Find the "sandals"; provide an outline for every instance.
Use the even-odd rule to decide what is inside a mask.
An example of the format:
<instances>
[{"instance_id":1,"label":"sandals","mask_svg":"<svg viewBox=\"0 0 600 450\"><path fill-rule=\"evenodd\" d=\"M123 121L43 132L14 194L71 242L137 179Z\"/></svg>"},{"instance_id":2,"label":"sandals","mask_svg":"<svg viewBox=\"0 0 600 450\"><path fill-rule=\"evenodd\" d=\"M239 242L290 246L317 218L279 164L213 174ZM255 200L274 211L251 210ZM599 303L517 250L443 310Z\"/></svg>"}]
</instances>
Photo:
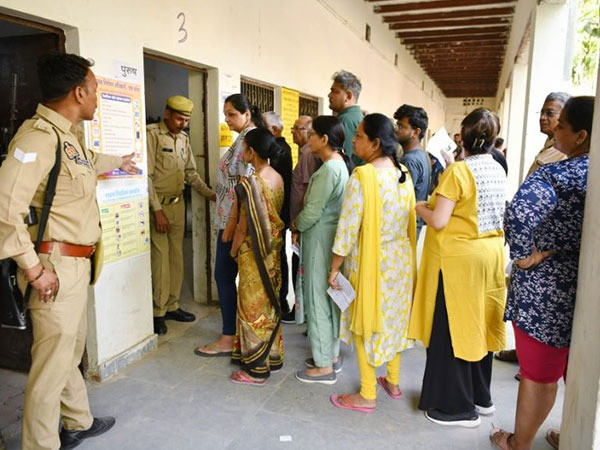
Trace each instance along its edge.
<instances>
[{"instance_id":1,"label":"sandals","mask_svg":"<svg viewBox=\"0 0 600 450\"><path fill-rule=\"evenodd\" d=\"M560 430L556 429L548 429L548 430L545 437L547 442L555 449L559 449L559 444Z\"/></svg>"},{"instance_id":2,"label":"sandals","mask_svg":"<svg viewBox=\"0 0 600 450\"><path fill-rule=\"evenodd\" d=\"M496 359L501 361L508 362L518 362L518 360L516 350L512 349L514 350L504 350L497 352L494 356Z\"/></svg>"},{"instance_id":3,"label":"sandals","mask_svg":"<svg viewBox=\"0 0 600 450\"><path fill-rule=\"evenodd\" d=\"M508 445L508 440L513 434L499 428L493 428L490 435L490 439L495 448L502 450L510 450L509 443Z\"/></svg>"},{"instance_id":4,"label":"sandals","mask_svg":"<svg viewBox=\"0 0 600 450\"><path fill-rule=\"evenodd\" d=\"M387 381L386 376L380 376L376 378L378 383L381 386L392 399L400 399L402 395L401 391L397 394L392 393L388 386L388 382Z\"/></svg>"},{"instance_id":5,"label":"sandals","mask_svg":"<svg viewBox=\"0 0 600 450\"><path fill-rule=\"evenodd\" d=\"M349 400L346 394L340 395L331 395L330 400L333 405L339 408L344 409L366 413L370 413L374 411L376 407L364 407L353 405Z\"/></svg>"},{"instance_id":6,"label":"sandals","mask_svg":"<svg viewBox=\"0 0 600 450\"><path fill-rule=\"evenodd\" d=\"M194 349L194 353L199 356L204 357L228 357L232 355L232 351L226 351L219 349L212 344L207 344L205 345ZM209 350L210 351L205 351L201 349Z\"/></svg>"},{"instance_id":7,"label":"sandals","mask_svg":"<svg viewBox=\"0 0 600 450\"><path fill-rule=\"evenodd\" d=\"M258 380L251 378L247 373L242 370L238 370L233 372L230 376L229 379L232 383L245 385L258 386L264 386L267 381L266 379Z\"/></svg>"}]
</instances>

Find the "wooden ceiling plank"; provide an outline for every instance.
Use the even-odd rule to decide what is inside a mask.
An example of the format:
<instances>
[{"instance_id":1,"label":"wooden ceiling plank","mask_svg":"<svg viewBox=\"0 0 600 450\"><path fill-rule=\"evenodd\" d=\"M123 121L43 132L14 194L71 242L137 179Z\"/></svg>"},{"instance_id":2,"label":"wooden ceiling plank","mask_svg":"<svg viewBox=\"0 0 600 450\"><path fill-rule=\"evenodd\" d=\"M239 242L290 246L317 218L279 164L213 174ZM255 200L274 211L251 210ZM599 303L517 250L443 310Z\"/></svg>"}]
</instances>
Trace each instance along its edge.
<instances>
[{"instance_id":1,"label":"wooden ceiling plank","mask_svg":"<svg viewBox=\"0 0 600 450\"><path fill-rule=\"evenodd\" d=\"M427 1L399 4L374 5L374 13L389 13L396 12L419 11L429 9L433 9L450 8L454 9L462 7L468 7L484 5L503 4L503 3L514 4L516 0L437 0L432 1Z\"/></svg>"},{"instance_id":2,"label":"wooden ceiling plank","mask_svg":"<svg viewBox=\"0 0 600 450\"><path fill-rule=\"evenodd\" d=\"M403 30L422 29L456 27L470 27L474 25L508 25L512 22L512 18L498 17L499 18L492 17L487 18L467 19L440 20L413 22L395 22L389 24L389 29L394 30Z\"/></svg>"},{"instance_id":3,"label":"wooden ceiling plank","mask_svg":"<svg viewBox=\"0 0 600 450\"><path fill-rule=\"evenodd\" d=\"M413 31L405 32L397 32L396 36L401 38L406 37L420 37L441 36L439 35L450 37L457 35L491 34L501 34L508 33L510 28L507 26L492 26L488 27L478 27L458 28L434 30Z\"/></svg>"},{"instance_id":4,"label":"wooden ceiling plank","mask_svg":"<svg viewBox=\"0 0 600 450\"><path fill-rule=\"evenodd\" d=\"M498 41L490 40L492 41L488 41L472 42L470 41L457 43L453 42L429 43L427 42L411 44L407 45L407 47L410 51L419 50L430 50L444 49L448 50L453 49L468 49L473 47L486 46L498 46L505 47L505 44L499 44Z\"/></svg>"},{"instance_id":5,"label":"wooden ceiling plank","mask_svg":"<svg viewBox=\"0 0 600 450\"><path fill-rule=\"evenodd\" d=\"M467 18L480 17L503 16L513 16L515 8L513 7L501 7L499 8L492 8L468 10L448 11L431 13L415 14L407 14L388 16L383 16L383 23L408 22L430 20Z\"/></svg>"},{"instance_id":6,"label":"wooden ceiling plank","mask_svg":"<svg viewBox=\"0 0 600 450\"><path fill-rule=\"evenodd\" d=\"M452 36L451 38L447 36L439 36L419 38L412 37L406 38L402 38L402 43L406 45L407 44L438 43L443 43L441 42L452 43L458 43L468 41L484 41L493 40L495 35L461 35L459 36ZM506 44L507 41L505 37L497 37L496 40L499 43Z\"/></svg>"}]
</instances>

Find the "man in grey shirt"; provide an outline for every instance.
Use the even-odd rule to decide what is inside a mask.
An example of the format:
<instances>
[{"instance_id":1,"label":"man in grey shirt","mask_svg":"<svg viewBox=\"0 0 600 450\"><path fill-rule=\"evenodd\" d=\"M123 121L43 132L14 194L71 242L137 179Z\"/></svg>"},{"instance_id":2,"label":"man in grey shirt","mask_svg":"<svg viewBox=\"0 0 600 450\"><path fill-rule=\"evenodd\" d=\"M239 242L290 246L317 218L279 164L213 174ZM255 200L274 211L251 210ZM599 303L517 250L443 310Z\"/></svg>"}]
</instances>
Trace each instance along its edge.
<instances>
[{"instance_id":1,"label":"man in grey shirt","mask_svg":"<svg viewBox=\"0 0 600 450\"><path fill-rule=\"evenodd\" d=\"M426 151L422 148L421 141L425 135L428 125L428 118L427 114L423 108L413 106L405 104L398 108L394 114L394 119L396 119L396 127L398 140L404 150L400 162L407 167L411 175L415 190L416 201L427 201L431 176L431 163ZM417 238L419 235L423 222L421 218L417 218Z\"/></svg>"}]
</instances>

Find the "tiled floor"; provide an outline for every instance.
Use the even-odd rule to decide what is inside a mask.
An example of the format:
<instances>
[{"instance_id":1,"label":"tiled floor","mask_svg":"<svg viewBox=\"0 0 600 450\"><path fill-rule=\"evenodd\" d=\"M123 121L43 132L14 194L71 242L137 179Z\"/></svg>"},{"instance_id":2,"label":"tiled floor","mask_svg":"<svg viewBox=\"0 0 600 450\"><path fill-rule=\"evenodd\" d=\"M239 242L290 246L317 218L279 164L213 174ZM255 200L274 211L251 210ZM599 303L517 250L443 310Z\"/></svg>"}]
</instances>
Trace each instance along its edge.
<instances>
[{"instance_id":1,"label":"tiled floor","mask_svg":"<svg viewBox=\"0 0 600 450\"><path fill-rule=\"evenodd\" d=\"M159 349L103 384L89 383L89 394L93 412L97 415L115 415L118 422L110 433L85 442L81 449L290 449L294 448L421 449L491 449L488 437L492 422L512 429L518 384L513 378L517 366L495 361L493 395L497 411L491 418L482 418L481 427L474 429L445 428L431 423L416 409L426 353L421 346L405 352L402 359L401 386L405 396L400 400L392 400L378 387L378 409L370 415L336 409L329 402L329 394L348 392L357 388L359 378L355 355L350 348L343 346L344 366L336 384L332 386L302 384L294 379L294 371L303 367L302 361L309 354L303 326L284 325L286 360L284 369L270 378L267 385L262 387L241 386L230 383L227 377L234 368L226 358L200 358L192 353L196 345L210 341L220 330L220 317L216 308L207 308L193 304L188 307L199 315L199 320L192 324L169 323L169 333L160 339ZM25 375L0 369L0 426L8 449L20 449L20 423ZM543 428L560 425L563 389L561 385L559 400ZM549 449L541 431L533 449Z\"/></svg>"}]
</instances>

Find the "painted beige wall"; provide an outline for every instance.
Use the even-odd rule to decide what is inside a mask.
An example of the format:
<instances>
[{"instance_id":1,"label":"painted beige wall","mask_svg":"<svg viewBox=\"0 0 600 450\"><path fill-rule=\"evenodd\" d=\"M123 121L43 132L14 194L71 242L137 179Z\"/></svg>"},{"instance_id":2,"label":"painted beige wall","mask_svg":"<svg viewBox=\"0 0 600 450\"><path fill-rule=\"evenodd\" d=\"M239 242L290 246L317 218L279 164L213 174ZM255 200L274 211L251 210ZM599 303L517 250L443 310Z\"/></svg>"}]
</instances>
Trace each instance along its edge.
<instances>
[{"instance_id":1,"label":"painted beige wall","mask_svg":"<svg viewBox=\"0 0 600 450\"><path fill-rule=\"evenodd\" d=\"M2 0L1 12L57 26L67 31L67 50L95 59L94 71L98 74L111 76L114 61L121 61L143 69L143 50L147 50L207 68L209 72L209 104L207 109L209 150L214 181L214 162L218 156L218 134L215 128L221 108L219 94L227 78L236 86L241 75L292 88L324 98L331 84L331 74L342 68L355 72L362 79L363 89L359 103L366 110L391 115L401 103L410 103L424 107L429 115L432 128L439 128L445 121L445 98L398 42L369 5L362 0L264 0L254 2L237 0L202 1L108 0L101 2L70 2L63 0ZM103 277L93 291L90 312L90 332L88 351L92 365L110 361L152 336L152 311L149 254L106 266ZM363 40L366 21L372 26L372 44ZM183 34L180 13L185 15L186 41L178 42ZM397 52L399 65L394 67L394 56Z\"/></svg>"}]
</instances>

